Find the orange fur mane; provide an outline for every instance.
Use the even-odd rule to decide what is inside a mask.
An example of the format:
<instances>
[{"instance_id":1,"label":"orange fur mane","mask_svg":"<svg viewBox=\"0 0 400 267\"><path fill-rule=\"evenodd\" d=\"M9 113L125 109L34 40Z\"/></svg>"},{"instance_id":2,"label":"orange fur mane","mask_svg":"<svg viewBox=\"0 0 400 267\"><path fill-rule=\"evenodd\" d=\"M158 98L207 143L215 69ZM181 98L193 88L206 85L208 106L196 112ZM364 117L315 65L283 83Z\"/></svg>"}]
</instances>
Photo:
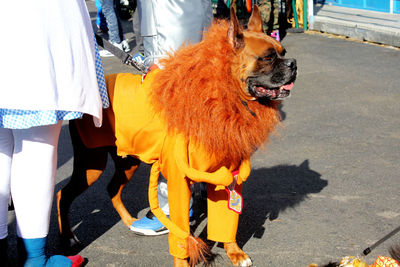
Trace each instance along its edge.
<instances>
[{"instance_id":1,"label":"orange fur mane","mask_svg":"<svg viewBox=\"0 0 400 267\"><path fill-rule=\"evenodd\" d=\"M206 34L204 40L198 44L183 46L173 55L162 62L164 68L159 74L152 90L152 98L156 111L161 112L165 118L170 131L176 130L184 134L184 136L202 144L209 153L221 159L221 164L228 166L238 163L244 159L248 158L267 140L268 136L279 122L279 113L277 109L279 102L273 101L266 101L262 104L257 101L247 101L248 108L241 102L240 95L241 86L237 74L231 71L237 68L232 66L236 52L229 43L227 38L228 22L224 21L214 22ZM252 115L249 109L257 115Z\"/></svg>"}]
</instances>

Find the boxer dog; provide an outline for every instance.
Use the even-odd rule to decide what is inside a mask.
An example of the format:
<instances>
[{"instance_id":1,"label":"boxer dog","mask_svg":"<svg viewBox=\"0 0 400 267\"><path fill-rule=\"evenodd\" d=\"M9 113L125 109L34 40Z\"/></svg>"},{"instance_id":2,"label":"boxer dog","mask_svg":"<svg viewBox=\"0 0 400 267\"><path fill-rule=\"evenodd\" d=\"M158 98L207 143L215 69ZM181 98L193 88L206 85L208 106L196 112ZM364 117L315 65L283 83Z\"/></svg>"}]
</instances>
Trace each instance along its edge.
<instances>
[{"instance_id":1,"label":"boxer dog","mask_svg":"<svg viewBox=\"0 0 400 267\"><path fill-rule=\"evenodd\" d=\"M205 34L203 41L194 45L185 45L161 63L164 68L152 70L144 76L126 73L107 75L106 80L111 104L110 108L104 110L104 120L102 128L95 128L88 117L69 123L74 152L74 169L69 183L57 193L58 218L62 242L70 245L78 241L71 230L68 215L69 208L73 200L98 179L106 166L107 154L110 153L115 165L115 173L108 187L108 192L114 206L125 225L129 227L136 218L132 217L121 202L121 192L139 167L140 162L152 164L149 187L149 200L151 209L155 215L169 230L169 247L175 266L193 266L203 260L207 260L210 250L202 239L191 236L189 221L190 186L194 183L203 182L207 184L208 226L208 239L223 243L227 256L235 266L251 266L252 262L249 257L235 242L239 216L243 205L241 194L242 184L250 174L250 157L268 138L280 121L278 106L283 99L289 96L297 74L296 59L284 58L285 50L279 42L263 33L259 10L255 5L245 31L240 25L232 8L229 21L216 21ZM159 172L167 179L169 199L170 219L159 209L156 191Z\"/></svg>"}]
</instances>

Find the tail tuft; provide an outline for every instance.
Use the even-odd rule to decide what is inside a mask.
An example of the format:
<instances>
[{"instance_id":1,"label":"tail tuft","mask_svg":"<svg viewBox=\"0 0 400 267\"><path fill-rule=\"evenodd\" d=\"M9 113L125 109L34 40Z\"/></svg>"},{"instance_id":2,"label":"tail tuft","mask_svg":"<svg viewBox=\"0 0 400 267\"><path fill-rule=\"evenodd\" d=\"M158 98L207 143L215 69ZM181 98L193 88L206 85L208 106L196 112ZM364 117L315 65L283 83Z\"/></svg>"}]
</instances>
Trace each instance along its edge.
<instances>
[{"instance_id":1,"label":"tail tuft","mask_svg":"<svg viewBox=\"0 0 400 267\"><path fill-rule=\"evenodd\" d=\"M189 265L193 267L194 266L203 261L207 264L208 264L208 258L210 254L211 256L211 251L209 247L201 238L190 235L187 239L188 250L189 256Z\"/></svg>"}]
</instances>

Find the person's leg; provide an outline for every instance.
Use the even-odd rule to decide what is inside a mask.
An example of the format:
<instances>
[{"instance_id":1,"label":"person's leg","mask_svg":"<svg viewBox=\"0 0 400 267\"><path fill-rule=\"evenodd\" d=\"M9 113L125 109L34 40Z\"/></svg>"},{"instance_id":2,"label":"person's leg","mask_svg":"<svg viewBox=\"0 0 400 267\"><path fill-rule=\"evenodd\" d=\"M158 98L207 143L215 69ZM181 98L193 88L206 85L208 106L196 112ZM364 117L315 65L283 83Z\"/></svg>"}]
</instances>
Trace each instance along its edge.
<instances>
[{"instance_id":1,"label":"person's leg","mask_svg":"<svg viewBox=\"0 0 400 267\"><path fill-rule=\"evenodd\" d=\"M15 143L11 172L11 190L16 214L18 235L23 238L37 238L47 236L49 225L49 221L54 191L54 187L57 159L57 145L62 122L60 122L54 125L34 127L27 129L13 130Z\"/></svg>"},{"instance_id":2,"label":"person's leg","mask_svg":"<svg viewBox=\"0 0 400 267\"><path fill-rule=\"evenodd\" d=\"M167 234L169 231L154 215L150 210L145 217L133 222L130 228L133 232L139 235L152 236ZM168 216L169 214L168 195L167 184L165 178L160 177L158 187L157 186L159 205L163 212Z\"/></svg>"},{"instance_id":3,"label":"person's leg","mask_svg":"<svg viewBox=\"0 0 400 267\"><path fill-rule=\"evenodd\" d=\"M1 239L0 240L0 265L3 266L7 266L8 258L7 250L8 246L8 241L6 236L5 238Z\"/></svg>"},{"instance_id":4,"label":"person's leg","mask_svg":"<svg viewBox=\"0 0 400 267\"><path fill-rule=\"evenodd\" d=\"M101 21L100 15L102 11L101 4L99 1L100 0L95 0L96 10L97 8L96 20L96 24L99 29L100 29Z\"/></svg>"},{"instance_id":5,"label":"person's leg","mask_svg":"<svg viewBox=\"0 0 400 267\"><path fill-rule=\"evenodd\" d=\"M258 5L261 16L263 28L263 30L266 34L267 33L269 29L269 25L271 10L271 4L270 0L258 0Z\"/></svg>"},{"instance_id":6,"label":"person's leg","mask_svg":"<svg viewBox=\"0 0 400 267\"><path fill-rule=\"evenodd\" d=\"M0 257L1 261L0 264L6 265L7 257L7 247L8 225L8 206L10 194L10 180L11 158L12 153L14 145L13 144L12 132L10 129L0 128Z\"/></svg>"},{"instance_id":7,"label":"person's leg","mask_svg":"<svg viewBox=\"0 0 400 267\"><path fill-rule=\"evenodd\" d=\"M124 39L122 26L121 22L121 18L120 13L121 7L120 0L113 0L114 11L117 19L118 31L119 37L122 42Z\"/></svg>"},{"instance_id":8,"label":"person's leg","mask_svg":"<svg viewBox=\"0 0 400 267\"><path fill-rule=\"evenodd\" d=\"M122 50L126 52L130 52L130 48L128 42L124 40L122 27L120 21L118 14L114 5L119 5L118 1L114 2L114 0L100 0L101 2L103 12L106 18L108 27L109 41L114 45Z\"/></svg>"},{"instance_id":9,"label":"person's leg","mask_svg":"<svg viewBox=\"0 0 400 267\"><path fill-rule=\"evenodd\" d=\"M61 121L54 125L34 127L27 129L13 130L14 142L14 152L12 157L11 176L11 193L13 198L17 223L18 247L19 245L20 258L26 257L26 261L22 260L24 267L39 267L43 266L50 267L71 267L74 262L66 257L57 255L49 257L45 255L45 249L47 236L49 228L50 214L54 192L54 188L57 160L57 146L61 125ZM80 257L79 261L84 260Z\"/></svg>"},{"instance_id":10,"label":"person's leg","mask_svg":"<svg viewBox=\"0 0 400 267\"><path fill-rule=\"evenodd\" d=\"M216 18L223 19L225 19L229 17L229 9L227 7L226 2L225 4L224 0L218 0L217 4L216 13Z\"/></svg>"},{"instance_id":11,"label":"person's leg","mask_svg":"<svg viewBox=\"0 0 400 267\"><path fill-rule=\"evenodd\" d=\"M109 31L108 30L109 37L109 41L113 43L120 44L122 40L120 36L118 21L118 19L116 13L114 9L114 1L112 0L100 0L102 8L102 10L106 19Z\"/></svg>"},{"instance_id":12,"label":"person's leg","mask_svg":"<svg viewBox=\"0 0 400 267\"><path fill-rule=\"evenodd\" d=\"M106 32L108 31L107 26L106 19L102 11L102 7L100 1L101 0L95 0L95 4L97 9L96 24L101 31Z\"/></svg>"},{"instance_id":13,"label":"person's leg","mask_svg":"<svg viewBox=\"0 0 400 267\"><path fill-rule=\"evenodd\" d=\"M154 216L150 209L146 216L132 223L130 229L135 233L139 235L152 236L166 234L170 231ZM167 181L164 177L160 176L158 185L157 190L158 195L159 205L165 215L169 216L170 211L169 210ZM191 198L190 203L189 216L191 217L193 214L193 209L191 208L193 203L193 198Z\"/></svg>"},{"instance_id":14,"label":"person's leg","mask_svg":"<svg viewBox=\"0 0 400 267\"><path fill-rule=\"evenodd\" d=\"M135 36L136 45L138 48L138 52L144 54L143 39L143 38L141 35L140 27L139 12L139 6L140 1L137 1L138 4L135 11L133 15L132 23L133 25L133 29Z\"/></svg>"},{"instance_id":15,"label":"person's leg","mask_svg":"<svg viewBox=\"0 0 400 267\"><path fill-rule=\"evenodd\" d=\"M278 0L270 0L273 2L272 5L273 24L272 27L271 37L273 37L278 41L280 41L279 24L279 5Z\"/></svg>"}]
</instances>

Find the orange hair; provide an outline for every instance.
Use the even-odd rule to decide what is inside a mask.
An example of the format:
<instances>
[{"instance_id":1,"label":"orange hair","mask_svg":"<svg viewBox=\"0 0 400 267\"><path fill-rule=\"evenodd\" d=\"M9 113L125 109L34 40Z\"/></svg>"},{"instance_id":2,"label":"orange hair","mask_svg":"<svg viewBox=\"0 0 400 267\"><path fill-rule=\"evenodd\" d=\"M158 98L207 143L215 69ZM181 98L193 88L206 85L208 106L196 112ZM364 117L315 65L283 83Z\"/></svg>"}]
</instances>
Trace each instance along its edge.
<instances>
[{"instance_id":1,"label":"orange hair","mask_svg":"<svg viewBox=\"0 0 400 267\"><path fill-rule=\"evenodd\" d=\"M261 101L247 101L248 109L242 102L240 95L241 85L238 77L239 73L232 72L241 69L237 66L233 66L233 59L238 54L229 43L227 38L228 22L224 21L215 21L205 36L204 40L197 44L183 46L174 54L162 62L164 68L159 74L152 90L152 98L156 111L161 112L165 118L170 131L177 130L184 134L186 138L193 140L202 144L209 153L221 159L221 164L230 166L250 157L252 153L263 144L279 122L279 113L277 109L279 102L266 100L261 105Z\"/></svg>"}]
</instances>

